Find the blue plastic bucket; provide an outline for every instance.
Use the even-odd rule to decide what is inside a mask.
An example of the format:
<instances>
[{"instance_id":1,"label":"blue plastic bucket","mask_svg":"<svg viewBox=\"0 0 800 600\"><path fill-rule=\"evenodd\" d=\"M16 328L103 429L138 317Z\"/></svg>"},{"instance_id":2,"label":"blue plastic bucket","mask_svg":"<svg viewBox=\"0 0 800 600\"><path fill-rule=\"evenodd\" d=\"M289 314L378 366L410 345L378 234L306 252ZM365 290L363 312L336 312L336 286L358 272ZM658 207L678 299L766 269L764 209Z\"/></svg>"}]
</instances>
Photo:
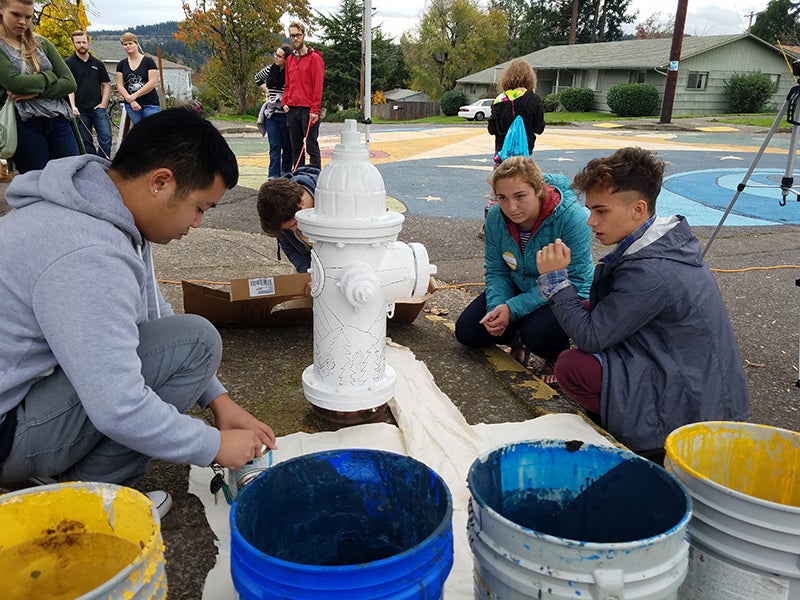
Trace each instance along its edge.
<instances>
[{"instance_id":1,"label":"blue plastic bucket","mask_svg":"<svg viewBox=\"0 0 800 600\"><path fill-rule=\"evenodd\" d=\"M598 600L612 598L659 600L674 599L687 572L689 545L685 535L691 515L691 497L676 479L660 467L626 450L555 440L518 443L498 448L478 458L471 466L467 480L471 495L468 534L473 553L475 598L584 598Z\"/></svg>"},{"instance_id":2,"label":"blue plastic bucket","mask_svg":"<svg viewBox=\"0 0 800 600\"><path fill-rule=\"evenodd\" d=\"M424 464L409 457L383 451L350 449L315 453L284 461L265 471L239 493L230 511L232 579L241 600L292 599L439 599L453 563L452 502L450 492L442 478Z\"/></svg>"}]
</instances>

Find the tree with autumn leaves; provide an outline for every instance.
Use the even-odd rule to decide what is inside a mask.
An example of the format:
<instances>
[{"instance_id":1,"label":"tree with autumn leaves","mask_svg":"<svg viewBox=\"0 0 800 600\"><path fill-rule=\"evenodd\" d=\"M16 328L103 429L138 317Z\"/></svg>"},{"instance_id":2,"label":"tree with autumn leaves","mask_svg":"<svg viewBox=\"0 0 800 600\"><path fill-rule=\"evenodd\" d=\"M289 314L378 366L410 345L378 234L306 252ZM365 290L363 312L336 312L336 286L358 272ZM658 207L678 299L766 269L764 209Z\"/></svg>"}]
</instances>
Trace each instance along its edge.
<instances>
[{"instance_id":1,"label":"tree with autumn leaves","mask_svg":"<svg viewBox=\"0 0 800 600\"><path fill-rule=\"evenodd\" d=\"M182 7L186 18L179 24L176 38L185 43L191 48L204 47L210 50L212 58L207 76L229 81L236 94L235 100L238 112L243 115L248 104L247 92L252 83L256 65L266 66L265 60L277 46L286 42L285 27L288 23L281 23L281 18L288 13L307 23L311 16L308 0L287 0L283 3L270 0L197 0L194 8L185 2Z\"/></svg>"},{"instance_id":2,"label":"tree with autumn leaves","mask_svg":"<svg viewBox=\"0 0 800 600\"><path fill-rule=\"evenodd\" d=\"M76 30L86 31L90 23L86 15L85 4L82 0L75 2L68 0L49 0L45 2L37 3L35 13L37 22L35 31L52 42L62 56L67 56L75 51L71 41L71 33Z\"/></svg>"}]
</instances>

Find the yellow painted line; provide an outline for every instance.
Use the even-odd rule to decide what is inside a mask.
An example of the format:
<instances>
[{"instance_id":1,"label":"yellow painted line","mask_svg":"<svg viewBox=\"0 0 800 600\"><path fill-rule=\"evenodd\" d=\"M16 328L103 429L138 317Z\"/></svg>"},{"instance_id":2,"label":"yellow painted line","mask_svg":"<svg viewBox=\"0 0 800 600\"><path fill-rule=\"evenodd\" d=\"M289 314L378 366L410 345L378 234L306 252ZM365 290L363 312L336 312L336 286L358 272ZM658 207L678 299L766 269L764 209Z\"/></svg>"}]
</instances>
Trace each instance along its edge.
<instances>
[{"instance_id":1,"label":"yellow painted line","mask_svg":"<svg viewBox=\"0 0 800 600\"><path fill-rule=\"evenodd\" d=\"M706 127L699 127L695 129L706 132L735 132L740 130L734 127L726 126L708 126Z\"/></svg>"},{"instance_id":2,"label":"yellow painted line","mask_svg":"<svg viewBox=\"0 0 800 600\"><path fill-rule=\"evenodd\" d=\"M607 129L620 128L625 126L623 124L615 123L596 123L591 126L598 128L603 128Z\"/></svg>"}]
</instances>

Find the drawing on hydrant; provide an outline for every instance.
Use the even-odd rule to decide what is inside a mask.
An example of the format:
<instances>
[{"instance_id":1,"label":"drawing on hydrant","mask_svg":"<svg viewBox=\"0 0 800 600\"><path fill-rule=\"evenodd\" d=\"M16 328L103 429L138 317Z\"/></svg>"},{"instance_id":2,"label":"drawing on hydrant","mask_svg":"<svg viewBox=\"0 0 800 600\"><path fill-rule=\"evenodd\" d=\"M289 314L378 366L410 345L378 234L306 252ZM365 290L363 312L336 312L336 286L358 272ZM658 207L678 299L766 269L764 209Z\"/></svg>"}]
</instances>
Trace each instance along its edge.
<instances>
[{"instance_id":1,"label":"drawing on hydrant","mask_svg":"<svg viewBox=\"0 0 800 600\"><path fill-rule=\"evenodd\" d=\"M427 252L423 244L396 241L404 220L403 214L387 210L384 182L378 170L369 160L369 155L353 120L346 120L340 143L335 146L332 159L322 170L316 188L314 208L301 210L296 215L298 229L313 242L311 261L314 363L304 370L302 377L304 394L311 404L332 416L343 413L358 413L379 408L393 396L396 376L394 371L385 361L387 316L392 317L396 301L407 298L424 296L436 267L429 263Z\"/></svg>"}]
</instances>

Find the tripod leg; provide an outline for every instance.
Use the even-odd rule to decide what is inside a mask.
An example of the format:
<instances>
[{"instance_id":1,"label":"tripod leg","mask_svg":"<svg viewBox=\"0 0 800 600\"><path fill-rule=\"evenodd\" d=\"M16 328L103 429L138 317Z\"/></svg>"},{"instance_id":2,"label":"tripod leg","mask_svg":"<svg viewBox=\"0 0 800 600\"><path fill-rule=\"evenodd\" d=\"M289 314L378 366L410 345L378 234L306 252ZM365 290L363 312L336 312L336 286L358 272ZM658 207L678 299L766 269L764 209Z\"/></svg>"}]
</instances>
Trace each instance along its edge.
<instances>
[{"instance_id":1,"label":"tripod leg","mask_svg":"<svg viewBox=\"0 0 800 600\"><path fill-rule=\"evenodd\" d=\"M789 103L789 99L787 98L778 113L760 148L742 180L737 186L737 191L729 204L725 210L719 222L706 245L701 256L705 257L739 196L744 189L754 170L775 132L779 127L782 117L786 113Z\"/></svg>"},{"instance_id":2,"label":"tripod leg","mask_svg":"<svg viewBox=\"0 0 800 600\"><path fill-rule=\"evenodd\" d=\"M789 192L792 190L794 182L793 171L793 167L795 156L795 151L798 135L798 125L793 125L792 130L786 168L781 183L781 189L783 198L782 205L786 205L786 198Z\"/></svg>"}]
</instances>

